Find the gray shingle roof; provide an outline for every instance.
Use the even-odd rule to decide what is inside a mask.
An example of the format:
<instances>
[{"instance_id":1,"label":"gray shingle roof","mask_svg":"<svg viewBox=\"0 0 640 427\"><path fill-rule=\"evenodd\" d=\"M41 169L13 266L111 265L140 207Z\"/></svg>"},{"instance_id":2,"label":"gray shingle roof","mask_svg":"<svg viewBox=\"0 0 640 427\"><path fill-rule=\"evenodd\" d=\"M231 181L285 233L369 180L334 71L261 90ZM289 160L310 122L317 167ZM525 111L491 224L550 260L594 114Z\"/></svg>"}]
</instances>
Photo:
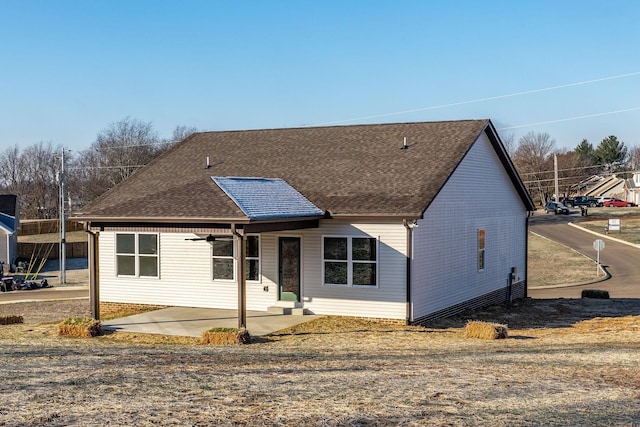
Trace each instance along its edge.
<instances>
[{"instance_id":1,"label":"gray shingle roof","mask_svg":"<svg viewBox=\"0 0 640 427\"><path fill-rule=\"evenodd\" d=\"M482 132L488 132L507 170L527 207L530 200L511 164L495 137L495 131L489 120L408 123L212 132L196 133L154 160L131 177L95 201L77 216L87 219L129 219L204 221L246 218L246 214L212 181L211 176L239 176L283 179L317 207L334 215L393 216L420 217L474 142ZM407 137L408 149L400 149ZM208 157L211 166L205 167Z\"/></svg>"}]
</instances>

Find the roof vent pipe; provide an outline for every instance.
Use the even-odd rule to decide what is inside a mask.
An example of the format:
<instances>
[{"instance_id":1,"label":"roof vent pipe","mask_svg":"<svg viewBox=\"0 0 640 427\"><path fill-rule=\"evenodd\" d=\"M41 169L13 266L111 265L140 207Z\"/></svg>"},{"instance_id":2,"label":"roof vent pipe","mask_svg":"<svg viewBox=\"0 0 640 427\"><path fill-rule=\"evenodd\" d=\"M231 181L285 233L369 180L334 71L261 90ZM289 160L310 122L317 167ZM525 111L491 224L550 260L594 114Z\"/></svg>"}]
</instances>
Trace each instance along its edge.
<instances>
[{"instance_id":1,"label":"roof vent pipe","mask_svg":"<svg viewBox=\"0 0 640 427\"><path fill-rule=\"evenodd\" d=\"M403 147L402 145L401 149L406 150L408 147L407 141L407 137L404 137L403 142Z\"/></svg>"},{"instance_id":2,"label":"roof vent pipe","mask_svg":"<svg viewBox=\"0 0 640 427\"><path fill-rule=\"evenodd\" d=\"M210 167L210 158L208 155L206 158L206 164L205 169L209 169Z\"/></svg>"}]
</instances>

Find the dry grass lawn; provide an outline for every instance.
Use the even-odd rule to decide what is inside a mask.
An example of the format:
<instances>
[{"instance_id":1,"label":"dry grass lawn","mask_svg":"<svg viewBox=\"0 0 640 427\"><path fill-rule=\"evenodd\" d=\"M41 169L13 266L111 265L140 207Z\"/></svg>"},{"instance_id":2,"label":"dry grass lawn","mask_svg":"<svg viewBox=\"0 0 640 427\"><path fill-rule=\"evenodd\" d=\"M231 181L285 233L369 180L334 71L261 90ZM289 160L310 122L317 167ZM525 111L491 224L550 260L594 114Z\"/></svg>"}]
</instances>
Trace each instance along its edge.
<instances>
[{"instance_id":1,"label":"dry grass lawn","mask_svg":"<svg viewBox=\"0 0 640 427\"><path fill-rule=\"evenodd\" d=\"M0 426L150 426L154 425L197 426L399 426L639 426L640 418L640 299L583 299L525 300L510 306L500 305L420 326L389 325L358 319L325 317L258 339L247 345L221 346L199 345L201 339L121 333L82 339L57 336L56 324L65 318L89 316L87 300L0 304L0 316L22 315L25 323L0 326ZM590 280L576 275L594 262L564 247L531 235L530 242L530 281L534 284L554 284ZM469 319L508 325L508 339L493 340L465 338L465 327ZM551 272L563 270L562 276L553 276Z\"/></svg>"},{"instance_id":2,"label":"dry grass lawn","mask_svg":"<svg viewBox=\"0 0 640 427\"><path fill-rule=\"evenodd\" d=\"M17 240L21 243L58 243L60 240L60 233L48 233L44 234L20 235ZM75 231L71 232L67 232L65 237L65 241L69 243L80 242L86 242L88 238L87 232L83 231Z\"/></svg>"},{"instance_id":3,"label":"dry grass lawn","mask_svg":"<svg viewBox=\"0 0 640 427\"><path fill-rule=\"evenodd\" d=\"M528 283L530 287L549 286L563 284L572 284L592 281L598 279L595 261L572 249L529 231L529 244L528 248L529 264Z\"/></svg>"},{"instance_id":4,"label":"dry grass lawn","mask_svg":"<svg viewBox=\"0 0 640 427\"><path fill-rule=\"evenodd\" d=\"M612 231L607 234L610 236L635 244L640 244L640 219L634 218L620 218L621 223L621 227L619 231ZM580 226L593 231L600 233L608 226L608 219L601 219L595 220L581 222Z\"/></svg>"},{"instance_id":5,"label":"dry grass lawn","mask_svg":"<svg viewBox=\"0 0 640 427\"><path fill-rule=\"evenodd\" d=\"M326 317L271 335L248 345L222 346L199 346L196 338L146 337L117 333L97 338L77 339L56 336L56 320L88 314L86 301L59 301L0 305L0 314L23 314L25 324L0 326L0 349L2 368L0 426L147 425L391 426L424 426L614 425L629 426L640 421L640 301L636 300L523 300L511 307L497 306L420 327L392 326L364 320ZM498 341L464 338L466 320L480 320L509 324L509 338Z\"/></svg>"}]
</instances>

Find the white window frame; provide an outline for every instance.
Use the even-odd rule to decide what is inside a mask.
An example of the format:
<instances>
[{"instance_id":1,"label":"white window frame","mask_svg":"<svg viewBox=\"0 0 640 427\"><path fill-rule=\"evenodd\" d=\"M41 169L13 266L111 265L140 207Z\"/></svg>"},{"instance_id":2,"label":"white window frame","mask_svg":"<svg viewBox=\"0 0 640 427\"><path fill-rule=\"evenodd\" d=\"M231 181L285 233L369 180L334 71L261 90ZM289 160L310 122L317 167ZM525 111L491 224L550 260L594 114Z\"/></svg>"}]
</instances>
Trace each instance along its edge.
<instances>
[{"instance_id":1,"label":"white window frame","mask_svg":"<svg viewBox=\"0 0 640 427\"><path fill-rule=\"evenodd\" d=\"M248 260L258 260L258 279L255 280L251 279L247 279L248 282L258 283L262 283L262 247L261 236L258 234L247 234L246 238L251 237L258 237L258 257L251 257L247 255L246 260L248 265ZM245 241L245 246L247 243ZM247 271L248 273L248 268Z\"/></svg>"},{"instance_id":2,"label":"white window frame","mask_svg":"<svg viewBox=\"0 0 640 427\"><path fill-rule=\"evenodd\" d=\"M225 235L223 236L213 236L219 238L223 237L226 239L231 237L232 251L232 256L215 256L213 252L213 245L211 245L210 253L211 263L211 279L215 282L225 282L229 283L236 282L237 258L237 250L235 240L232 236ZM232 259L232 278L230 279L215 278L215 259Z\"/></svg>"},{"instance_id":3,"label":"white window frame","mask_svg":"<svg viewBox=\"0 0 640 427\"><path fill-rule=\"evenodd\" d=\"M477 243L477 270L480 272L486 270L486 230L483 228L478 228L476 233Z\"/></svg>"},{"instance_id":4,"label":"white window frame","mask_svg":"<svg viewBox=\"0 0 640 427\"><path fill-rule=\"evenodd\" d=\"M237 265L239 253L236 243L236 239L232 238L233 254L232 256L215 256L213 253L213 245L211 248L211 277L214 282L218 282L237 283ZM232 259L233 263L232 267L233 273L233 278L229 279L215 278L214 275L215 271L214 262L215 258L220 259ZM261 236L258 234L249 234L245 237L258 237L258 257L253 257L247 256L246 260L258 260L258 280L247 279L248 282L257 283L261 283L262 279L262 247ZM223 237L228 238L229 236L226 235L222 236L214 236L217 237ZM247 244L247 240L245 238L245 245Z\"/></svg>"},{"instance_id":5,"label":"white window frame","mask_svg":"<svg viewBox=\"0 0 640 427\"><path fill-rule=\"evenodd\" d=\"M380 238L366 235L323 235L321 247L322 261L321 269L322 271L322 285L325 286L350 287L354 288L375 289L379 288L380 278L379 280L380 244ZM376 261L358 260L353 260L353 247L352 243L353 239L374 239L376 242ZM325 259L324 254L325 238L332 238L347 239L347 260L339 260ZM340 284L326 283L325 276L325 262L343 262L347 264L347 284ZM375 275L376 281L375 285L367 285L353 284L353 265L356 264L375 264Z\"/></svg>"},{"instance_id":6,"label":"white window frame","mask_svg":"<svg viewBox=\"0 0 640 427\"><path fill-rule=\"evenodd\" d=\"M160 244L159 233L139 232L115 232L115 261L115 270L117 278L118 277L154 279L160 279ZM156 254L141 254L140 251L139 239L140 235L152 235L156 236ZM144 276L140 274L140 259L145 257L152 257L156 258L157 271L155 276ZM118 256L134 256L135 270L133 275L125 274L120 274L118 270ZM134 235L134 253L118 253L117 246L118 248L118 235Z\"/></svg>"}]
</instances>

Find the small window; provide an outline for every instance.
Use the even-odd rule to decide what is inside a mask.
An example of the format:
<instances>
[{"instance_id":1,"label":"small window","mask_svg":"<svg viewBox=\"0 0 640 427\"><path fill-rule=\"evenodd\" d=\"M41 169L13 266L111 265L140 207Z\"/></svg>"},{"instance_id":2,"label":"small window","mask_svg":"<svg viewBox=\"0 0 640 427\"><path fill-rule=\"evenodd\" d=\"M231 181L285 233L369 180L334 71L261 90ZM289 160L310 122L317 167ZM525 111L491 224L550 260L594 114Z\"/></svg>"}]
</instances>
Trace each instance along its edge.
<instances>
[{"instance_id":1,"label":"small window","mask_svg":"<svg viewBox=\"0 0 640 427\"><path fill-rule=\"evenodd\" d=\"M235 275L236 261L234 249L234 241L232 237L226 236L219 236L212 242L213 274L213 280L223 280L234 281L236 277ZM252 281L260 281L260 247L259 236L247 236L245 240L246 250L246 279Z\"/></svg>"},{"instance_id":2,"label":"small window","mask_svg":"<svg viewBox=\"0 0 640 427\"><path fill-rule=\"evenodd\" d=\"M118 233L116 236L116 275L121 276L146 277L158 277L158 234L128 233Z\"/></svg>"},{"instance_id":3,"label":"small window","mask_svg":"<svg viewBox=\"0 0 640 427\"><path fill-rule=\"evenodd\" d=\"M213 270L213 280L234 280L234 261L233 238L229 237L220 237L212 242Z\"/></svg>"},{"instance_id":4,"label":"small window","mask_svg":"<svg viewBox=\"0 0 640 427\"><path fill-rule=\"evenodd\" d=\"M484 270L485 266L485 231L484 229L480 229L479 228L477 237L478 245L478 270Z\"/></svg>"},{"instance_id":5,"label":"small window","mask_svg":"<svg viewBox=\"0 0 640 427\"><path fill-rule=\"evenodd\" d=\"M373 287L377 286L377 239L373 238L339 237L324 237L323 242L323 264L324 284L331 285L362 286Z\"/></svg>"},{"instance_id":6,"label":"small window","mask_svg":"<svg viewBox=\"0 0 640 427\"><path fill-rule=\"evenodd\" d=\"M246 279L253 281L260 281L260 259L259 236L246 236Z\"/></svg>"}]
</instances>

